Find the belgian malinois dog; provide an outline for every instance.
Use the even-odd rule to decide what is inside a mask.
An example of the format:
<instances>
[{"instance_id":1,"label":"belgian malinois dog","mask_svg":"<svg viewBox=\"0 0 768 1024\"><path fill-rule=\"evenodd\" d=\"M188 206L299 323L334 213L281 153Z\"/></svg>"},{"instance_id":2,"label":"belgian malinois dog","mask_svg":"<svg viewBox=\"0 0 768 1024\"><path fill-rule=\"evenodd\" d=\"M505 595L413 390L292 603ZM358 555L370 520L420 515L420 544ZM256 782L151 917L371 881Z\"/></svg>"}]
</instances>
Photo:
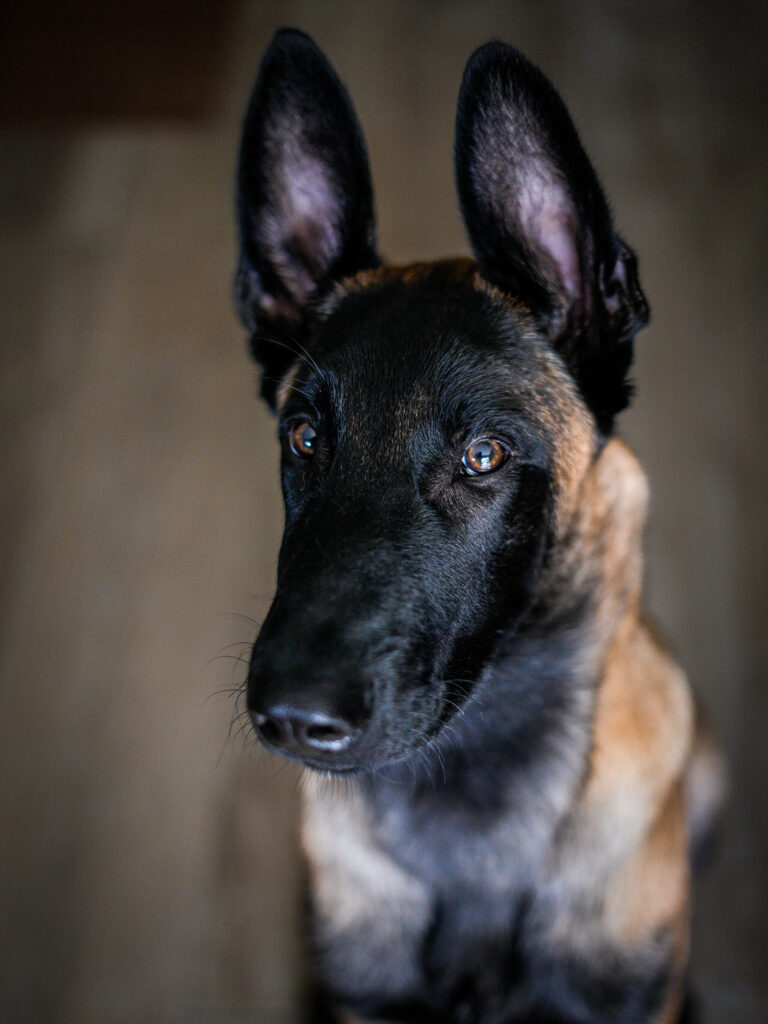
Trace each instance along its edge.
<instances>
[{"instance_id":1,"label":"belgian malinois dog","mask_svg":"<svg viewBox=\"0 0 768 1024\"><path fill-rule=\"evenodd\" d=\"M241 255L236 279L237 307L263 371L262 394L279 418L285 520L274 601L252 650L246 700L258 736L268 748L308 766L303 838L310 867L313 934L319 976L341 1020L455 1024L666 1024L680 1020L685 1000L691 849L705 830L711 797L697 750L694 705L684 676L645 622L641 606L641 542L647 502L646 479L634 455L614 434L614 418L628 404L634 335L649 319L633 252L614 231L609 206L562 101L550 82L521 53L497 41L479 48L468 61L458 100L455 153L458 194L474 257L399 267L384 265L377 252L371 183L363 138L345 89L316 45L299 31L278 32L262 62L245 121L237 182Z\"/></svg>"}]
</instances>

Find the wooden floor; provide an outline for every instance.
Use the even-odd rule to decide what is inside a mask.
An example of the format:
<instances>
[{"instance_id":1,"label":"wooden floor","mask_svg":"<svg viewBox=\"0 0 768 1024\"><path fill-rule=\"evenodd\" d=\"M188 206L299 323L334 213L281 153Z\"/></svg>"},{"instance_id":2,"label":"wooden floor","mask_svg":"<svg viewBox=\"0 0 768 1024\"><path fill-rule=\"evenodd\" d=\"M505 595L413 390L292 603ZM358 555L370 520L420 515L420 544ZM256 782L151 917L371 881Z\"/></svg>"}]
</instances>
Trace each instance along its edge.
<instances>
[{"instance_id":1,"label":"wooden floor","mask_svg":"<svg viewBox=\"0 0 768 1024\"><path fill-rule=\"evenodd\" d=\"M638 398L623 427L648 467L654 494L649 539L648 602L704 696L732 760L732 795L721 856L700 890L694 946L695 976L706 1023L764 1024L768 1017L768 797L768 529L768 324L766 314L768 95L766 5L467 0L243 3L229 28L226 59L208 119L128 124L115 120L64 130L15 129L0 140L1 415L4 480L0 493L0 751L0 1021L76 1024L203 1022L295 1023L302 968L297 933L300 869L295 853L296 776L255 751L248 735L228 731L244 655L270 595L281 522L272 422L255 399L255 375L229 304L234 247L231 193L238 120L257 61L276 26L290 23L314 34L345 78L367 131L377 193L382 247L390 258L430 257L467 251L451 185L452 121L462 65L473 46L494 36L517 43L544 66L564 93L610 193L620 228L641 254L642 276L656 316L639 343Z\"/></svg>"}]
</instances>

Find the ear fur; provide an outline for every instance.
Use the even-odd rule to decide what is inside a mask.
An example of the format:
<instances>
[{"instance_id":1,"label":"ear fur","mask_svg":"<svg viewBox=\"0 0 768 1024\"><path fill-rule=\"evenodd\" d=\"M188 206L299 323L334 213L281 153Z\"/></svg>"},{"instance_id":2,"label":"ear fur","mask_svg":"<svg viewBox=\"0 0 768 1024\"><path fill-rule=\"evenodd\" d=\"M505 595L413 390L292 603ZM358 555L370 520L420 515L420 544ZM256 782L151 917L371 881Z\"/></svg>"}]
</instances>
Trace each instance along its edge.
<instances>
[{"instance_id":1,"label":"ear fur","mask_svg":"<svg viewBox=\"0 0 768 1024\"><path fill-rule=\"evenodd\" d=\"M631 390L626 378L632 360L634 335L648 320L648 307L638 282L635 255L614 231L608 204L562 100L547 78L518 51L498 41L477 49L467 64L460 92L456 128L456 178L462 212L481 272L491 283L522 300L529 307L567 363L603 431L610 431L615 414L628 404Z\"/></svg>"},{"instance_id":2,"label":"ear fur","mask_svg":"<svg viewBox=\"0 0 768 1024\"><path fill-rule=\"evenodd\" d=\"M296 30L282 29L275 36L262 61L245 120L239 159L237 209L241 252L235 283L237 312L251 335L252 354L263 366L262 395L273 406L278 381L308 339L317 305L338 279L380 263L376 249L372 189L364 140L346 90L320 50L308 36Z\"/></svg>"}]
</instances>

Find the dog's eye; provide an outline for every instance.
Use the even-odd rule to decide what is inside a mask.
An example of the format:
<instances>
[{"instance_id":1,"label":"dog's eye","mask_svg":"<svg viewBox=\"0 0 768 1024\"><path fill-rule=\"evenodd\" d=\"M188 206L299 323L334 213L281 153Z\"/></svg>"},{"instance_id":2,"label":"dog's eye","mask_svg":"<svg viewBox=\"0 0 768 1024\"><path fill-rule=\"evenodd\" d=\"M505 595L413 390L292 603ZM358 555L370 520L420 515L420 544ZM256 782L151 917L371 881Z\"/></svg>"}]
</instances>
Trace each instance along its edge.
<instances>
[{"instance_id":1,"label":"dog's eye","mask_svg":"<svg viewBox=\"0 0 768 1024\"><path fill-rule=\"evenodd\" d=\"M306 458L314 455L317 436L316 430L306 421L300 421L292 426L289 432L288 438L291 451L296 455L302 458Z\"/></svg>"},{"instance_id":2,"label":"dog's eye","mask_svg":"<svg viewBox=\"0 0 768 1024\"><path fill-rule=\"evenodd\" d=\"M481 438L472 442L466 450L462 459L463 472L469 475L477 475L490 473L500 468L507 460L509 452L499 441L489 438Z\"/></svg>"}]
</instances>

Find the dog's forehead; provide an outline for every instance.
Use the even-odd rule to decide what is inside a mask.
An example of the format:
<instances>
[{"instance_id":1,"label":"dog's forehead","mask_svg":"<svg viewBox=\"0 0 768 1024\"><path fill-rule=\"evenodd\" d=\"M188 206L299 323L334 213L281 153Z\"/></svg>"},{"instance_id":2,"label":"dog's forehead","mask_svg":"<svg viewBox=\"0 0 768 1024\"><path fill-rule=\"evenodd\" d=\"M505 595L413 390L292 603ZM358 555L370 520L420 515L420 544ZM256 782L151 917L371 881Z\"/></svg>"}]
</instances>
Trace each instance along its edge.
<instances>
[{"instance_id":1,"label":"dog's forehead","mask_svg":"<svg viewBox=\"0 0 768 1024\"><path fill-rule=\"evenodd\" d=\"M346 402L359 400L382 409L406 406L416 414L423 403L437 399L450 406L452 402L491 401L495 392L509 392L511 369L519 375L531 372L540 358L541 343L527 309L496 293L481 278L471 260L458 260L365 272L344 282L329 302L312 351L316 368L324 372Z\"/></svg>"},{"instance_id":2,"label":"dog's forehead","mask_svg":"<svg viewBox=\"0 0 768 1024\"><path fill-rule=\"evenodd\" d=\"M387 352L401 347L425 359L445 345L463 341L474 347L490 349L521 336L535 333L534 322L529 310L485 281L471 259L453 259L398 267L387 266L362 272L341 282L327 301L323 311L326 323L333 324L331 337L349 326L359 342L369 341Z\"/></svg>"}]
</instances>

